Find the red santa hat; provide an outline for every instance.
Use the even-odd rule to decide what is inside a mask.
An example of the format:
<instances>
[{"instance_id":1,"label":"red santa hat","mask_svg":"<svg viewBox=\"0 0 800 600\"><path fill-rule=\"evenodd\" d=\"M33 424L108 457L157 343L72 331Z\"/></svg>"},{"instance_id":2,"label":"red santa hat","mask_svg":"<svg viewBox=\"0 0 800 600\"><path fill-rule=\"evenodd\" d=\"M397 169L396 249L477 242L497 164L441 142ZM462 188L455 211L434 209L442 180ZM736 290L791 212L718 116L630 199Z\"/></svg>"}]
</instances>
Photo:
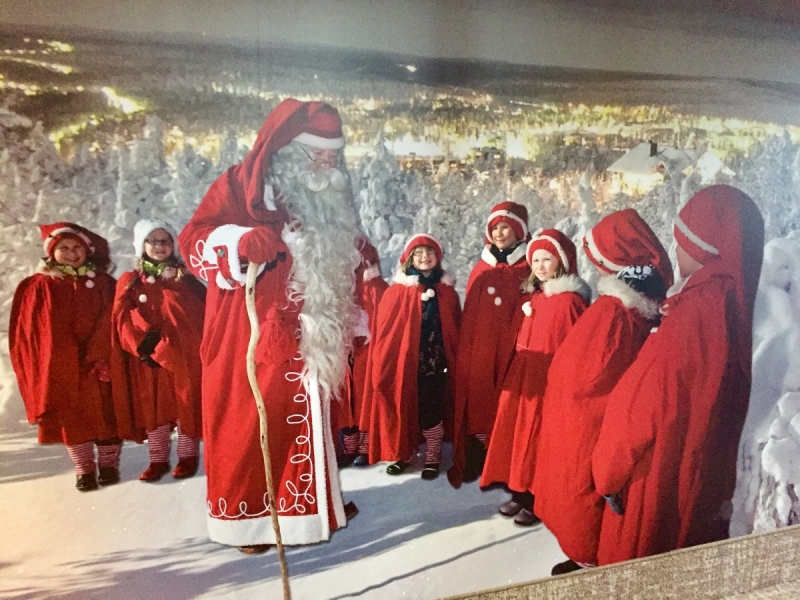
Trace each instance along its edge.
<instances>
[{"instance_id":1,"label":"red santa hat","mask_svg":"<svg viewBox=\"0 0 800 600\"><path fill-rule=\"evenodd\" d=\"M208 194L220 202L244 203L249 214L258 221L280 227L285 216L273 210L268 210L264 202L265 179L269 168L270 156L294 140L316 147L337 149L344 145L340 116L334 107L322 102L302 102L290 97L277 105L267 117L259 132L252 148L241 163L232 167L210 187Z\"/></svg>"},{"instance_id":2,"label":"red santa hat","mask_svg":"<svg viewBox=\"0 0 800 600\"><path fill-rule=\"evenodd\" d=\"M173 243L173 253L176 258L180 259L177 241L177 234L174 228L167 222L157 219L142 219L135 224L133 232L134 236L133 244L135 256L140 257L144 252L144 245L145 241L150 234L157 229L163 229L172 237Z\"/></svg>"},{"instance_id":3,"label":"red santa hat","mask_svg":"<svg viewBox=\"0 0 800 600\"><path fill-rule=\"evenodd\" d=\"M758 208L751 198L741 191L729 185L715 185L703 189L693 196L676 217L673 232L678 245L704 266L692 278L710 278L723 276L733 281L739 306L739 317L734 323L730 338L737 346L741 367L749 374L752 356L752 327L753 311L763 257L764 237L764 220Z\"/></svg>"},{"instance_id":4,"label":"red santa hat","mask_svg":"<svg viewBox=\"0 0 800 600\"><path fill-rule=\"evenodd\" d=\"M540 249L546 250L556 257L568 275L577 275L577 265L575 245L570 238L560 231L555 229L546 229L541 232L531 240L528 244L526 252L526 258L529 264L532 264L532 256L535 250Z\"/></svg>"},{"instance_id":5,"label":"red santa hat","mask_svg":"<svg viewBox=\"0 0 800 600\"><path fill-rule=\"evenodd\" d=\"M600 220L593 228L588 231L583 239L583 247L589 259L606 273L615 274L630 266L643 266L653 265L658 272L667 288L671 287L673 280L673 270L667 253L656 235L634 208L628 208L611 214Z\"/></svg>"},{"instance_id":6,"label":"red santa hat","mask_svg":"<svg viewBox=\"0 0 800 600\"><path fill-rule=\"evenodd\" d=\"M437 262L441 263L443 256L443 252L441 244L433 235L426 233L413 234L405 246L400 256L399 261L400 265L404 264L416 247L423 246L433 247L437 258Z\"/></svg>"},{"instance_id":7,"label":"red santa hat","mask_svg":"<svg viewBox=\"0 0 800 600\"><path fill-rule=\"evenodd\" d=\"M525 206L509 201L498 203L493 207L487 221L486 236L487 243L493 243L491 236L491 230L498 222L505 222L511 227L519 241L524 241L528 239L528 213Z\"/></svg>"},{"instance_id":8,"label":"red santa hat","mask_svg":"<svg viewBox=\"0 0 800 600\"><path fill-rule=\"evenodd\" d=\"M43 249L46 256L52 259L55 248L59 241L67 237L71 237L82 243L86 249L87 256L98 268L105 270L110 264L110 254L107 241L93 232L79 225L69 222L58 222L39 226L43 244Z\"/></svg>"}]
</instances>

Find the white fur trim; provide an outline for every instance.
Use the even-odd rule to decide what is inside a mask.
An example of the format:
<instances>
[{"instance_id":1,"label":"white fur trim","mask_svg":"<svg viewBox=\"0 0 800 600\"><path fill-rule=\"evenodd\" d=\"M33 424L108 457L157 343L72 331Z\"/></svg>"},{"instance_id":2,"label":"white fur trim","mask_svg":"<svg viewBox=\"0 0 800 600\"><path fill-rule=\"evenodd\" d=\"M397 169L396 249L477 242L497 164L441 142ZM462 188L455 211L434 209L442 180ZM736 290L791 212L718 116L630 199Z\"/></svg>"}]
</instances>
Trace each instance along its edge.
<instances>
[{"instance_id":1,"label":"white fur trim","mask_svg":"<svg viewBox=\"0 0 800 600\"><path fill-rule=\"evenodd\" d=\"M618 265L612 262L608 259L599 251L593 238L592 230L590 229L585 236L588 251L597 263L611 271L618 272L625 268L624 266Z\"/></svg>"},{"instance_id":2,"label":"white fur trim","mask_svg":"<svg viewBox=\"0 0 800 600\"><path fill-rule=\"evenodd\" d=\"M510 211L502 210L492 212L487 220L487 225L486 230L487 234L487 238L491 239L491 231L488 224L494 219L498 217L507 217L515 221L521 225L523 229L523 240L528 236L528 227L524 220Z\"/></svg>"},{"instance_id":3,"label":"white fur trim","mask_svg":"<svg viewBox=\"0 0 800 600\"><path fill-rule=\"evenodd\" d=\"M169 233L173 241L173 255L180 260L180 257L177 240L177 233L173 227L168 223L162 220L156 219L141 219L134 226L133 233L134 237L133 241L134 253L136 257L142 256L144 252L144 245L145 241L150 234L157 229L163 229Z\"/></svg>"},{"instance_id":4,"label":"white fur trim","mask_svg":"<svg viewBox=\"0 0 800 600\"><path fill-rule=\"evenodd\" d=\"M233 546L264 544L274 544L275 540L271 517L269 514L261 517L233 520L213 518L209 516L207 522L210 538L217 543ZM287 545L296 545L317 543L328 539L322 532L322 520L318 514L313 515L293 516L289 517L283 516L278 517L283 543ZM327 514L324 520L327 524Z\"/></svg>"},{"instance_id":5,"label":"white fur trim","mask_svg":"<svg viewBox=\"0 0 800 600\"><path fill-rule=\"evenodd\" d=\"M491 253L490 249L490 245L485 245L481 253L481 260L493 267L497 266L497 260L495 256Z\"/></svg>"},{"instance_id":6,"label":"white fur trim","mask_svg":"<svg viewBox=\"0 0 800 600\"><path fill-rule=\"evenodd\" d=\"M227 259L233 281L231 282L226 280L218 270L215 281L220 289L231 290L244 286L246 282L246 273L241 273L241 263L238 252L238 246L242 236L254 228L229 224L221 226L213 230L205 241L202 260L217 266L220 258ZM213 249L218 246L224 246L225 257L219 257ZM265 265L261 264L259 268L259 275L263 270Z\"/></svg>"},{"instance_id":7,"label":"white fur trim","mask_svg":"<svg viewBox=\"0 0 800 600\"><path fill-rule=\"evenodd\" d=\"M267 209L271 211L276 211L277 207L274 202L275 198L274 189L272 185L266 183L264 194L264 202Z\"/></svg>"},{"instance_id":8,"label":"white fur trim","mask_svg":"<svg viewBox=\"0 0 800 600\"><path fill-rule=\"evenodd\" d=\"M567 275L545 281L542 287L545 296L550 297L561 293L570 292L578 294L588 301L591 297L591 288L585 281L574 275Z\"/></svg>"},{"instance_id":9,"label":"white fur trim","mask_svg":"<svg viewBox=\"0 0 800 600\"><path fill-rule=\"evenodd\" d=\"M659 304L655 301L647 297L643 294L634 290L624 282L611 275L601 277L598 281L597 288L599 295L613 297L619 299L626 308L635 310L642 316L648 319L655 319L659 314Z\"/></svg>"},{"instance_id":10,"label":"white fur trim","mask_svg":"<svg viewBox=\"0 0 800 600\"><path fill-rule=\"evenodd\" d=\"M498 296L494 299L494 303L496 306L500 306L502 303L502 298Z\"/></svg>"},{"instance_id":11,"label":"white fur trim","mask_svg":"<svg viewBox=\"0 0 800 600\"><path fill-rule=\"evenodd\" d=\"M520 261L525 259L527 245L521 242L507 258L507 262L509 265L513 265Z\"/></svg>"},{"instance_id":12,"label":"white fur trim","mask_svg":"<svg viewBox=\"0 0 800 600\"><path fill-rule=\"evenodd\" d=\"M379 265L375 264L370 266L364 270L363 275L363 281L369 281L374 279L380 277L381 273Z\"/></svg>"},{"instance_id":13,"label":"white fur trim","mask_svg":"<svg viewBox=\"0 0 800 600\"><path fill-rule=\"evenodd\" d=\"M570 271L570 264L566 254L563 249L559 242L554 238L550 236L546 235L538 235L530 241L526 248L526 253L527 255L527 247L530 247L533 243L540 240L544 240L548 241L553 244L557 251L559 255L560 260L565 271Z\"/></svg>"},{"instance_id":14,"label":"white fur trim","mask_svg":"<svg viewBox=\"0 0 800 600\"><path fill-rule=\"evenodd\" d=\"M364 309L358 306L355 306L354 315L352 320L354 324L353 329L353 333L354 337L364 337L369 342L371 335L369 327L369 315Z\"/></svg>"},{"instance_id":15,"label":"white fur trim","mask_svg":"<svg viewBox=\"0 0 800 600\"><path fill-rule=\"evenodd\" d=\"M419 280L418 276L412 276L408 275L403 271L402 267L397 269L394 276L392 282L398 284L408 286L415 286L419 284Z\"/></svg>"},{"instance_id":16,"label":"white fur trim","mask_svg":"<svg viewBox=\"0 0 800 600\"><path fill-rule=\"evenodd\" d=\"M522 306L522 310L526 317L530 317L532 314L532 309L530 301L526 301Z\"/></svg>"},{"instance_id":17,"label":"white fur trim","mask_svg":"<svg viewBox=\"0 0 800 600\"><path fill-rule=\"evenodd\" d=\"M719 255L719 251L717 248L703 240L692 231L688 227L682 220L679 215L675 215L674 225L693 243L701 249L714 255Z\"/></svg>"},{"instance_id":18,"label":"white fur trim","mask_svg":"<svg viewBox=\"0 0 800 600\"><path fill-rule=\"evenodd\" d=\"M91 253L94 253L95 249L92 244L89 237L85 234L71 227L62 227L52 231L48 236L46 236L43 242L43 248L45 255L49 256L49 248L54 238L60 235L68 233L77 236L85 242Z\"/></svg>"},{"instance_id":19,"label":"white fur trim","mask_svg":"<svg viewBox=\"0 0 800 600\"><path fill-rule=\"evenodd\" d=\"M331 138L327 138L309 133L303 131L292 140L314 148L323 149L341 149L344 145L344 137Z\"/></svg>"}]
</instances>

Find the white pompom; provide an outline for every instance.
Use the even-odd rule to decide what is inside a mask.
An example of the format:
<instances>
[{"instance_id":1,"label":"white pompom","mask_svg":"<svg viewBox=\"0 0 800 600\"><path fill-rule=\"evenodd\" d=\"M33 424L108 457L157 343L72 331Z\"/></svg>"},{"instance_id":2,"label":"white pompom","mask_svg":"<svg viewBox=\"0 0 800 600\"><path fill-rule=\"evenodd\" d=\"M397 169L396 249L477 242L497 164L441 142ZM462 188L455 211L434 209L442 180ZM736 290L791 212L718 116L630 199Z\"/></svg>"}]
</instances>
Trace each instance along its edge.
<instances>
[{"instance_id":1,"label":"white pompom","mask_svg":"<svg viewBox=\"0 0 800 600\"><path fill-rule=\"evenodd\" d=\"M85 284L87 288L93 288L95 285L94 280L93 282L90 278L89 280L87 280Z\"/></svg>"},{"instance_id":2,"label":"white pompom","mask_svg":"<svg viewBox=\"0 0 800 600\"><path fill-rule=\"evenodd\" d=\"M138 299L140 303L146 303L147 301L147 297L145 294L141 294Z\"/></svg>"},{"instance_id":3,"label":"white pompom","mask_svg":"<svg viewBox=\"0 0 800 600\"><path fill-rule=\"evenodd\" d=\"M487 290L488 294L493 295L495 294L496 290L493 286L491 286L487 288Z\"/></svg>"},{"instance_id":4,"label":"white pompom","mask_svg":"<svg viewBox=\"0 0 800 600\"><path fill-rule=\"evenodd\" d=\"M500 306L502 304L502 300L499 296L495 298L494 303L496 306Z\"/></svg>"},{"instance_id":5,"label":"white pompom","mask_svg":"<svg viewBox=\"0 0 800 600\"><path fill-rule=\"evenodd\" d=\"M526 317L530 317L532 314L532 310L530 302L526 302L522 305L522 309Z\"/></svg>"},{"instance_id":6,"label":"white pompom","mask_svg":"<svg viewBox=\"0 0 800 600\"><path fill-rule=\"evenodd\" d=\"M426 292L423 292L421 295L421 300L424 302L428 300L429 299Z\"/></svg>"},{"instance_id":7,"label":"white pompom","mask_svg":"<svg viewBox=\"0 0 800 600\"><path fill-rule=\"evenodd\" d=\"M96 273L94 271L90 270L86 272L86 276L91 279L95 278L96 277Z\"/></svg>"},{"instance_id":8,"label":"white pompom","mask_svg":"<svg viewBox=\"0 0 800 600\"><path fill-rule=\"evenodd\" d=\"M154 276L151 275L146 278L147 283L148 283L152 284L156 282L156 280Z\"/></svg>"},{"instance_id":9,"label":"white pompom","mask_svg":"<svg viewBox=\"0 0 800 600\"><path fill-rule=\"evenodd\" d=\"M427 290L427 291L429 298L433 298L435 295L435 290L432 288L431 288Z\"/></svg>"}]
</instances>

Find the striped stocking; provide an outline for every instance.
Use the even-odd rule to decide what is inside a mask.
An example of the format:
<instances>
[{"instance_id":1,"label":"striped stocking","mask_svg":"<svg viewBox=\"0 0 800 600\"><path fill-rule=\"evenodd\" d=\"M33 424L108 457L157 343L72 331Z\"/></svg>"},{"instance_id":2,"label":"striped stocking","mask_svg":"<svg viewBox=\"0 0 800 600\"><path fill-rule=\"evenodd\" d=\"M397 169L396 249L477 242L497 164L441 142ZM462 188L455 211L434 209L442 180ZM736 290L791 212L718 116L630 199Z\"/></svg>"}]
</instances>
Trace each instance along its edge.
<instances>
[{"instance_id":1,"label":"striped stocking","mask_svg":"<svg viewBox=\"0 0 800 600\"><path fill-rule=\"evenodd\" d=\"M121 450L121 444L114 443L110 444L101 444L97 443L98 461L98 465L100 468L109 467L118 468Z\"/></svg>"},{"instance_id":2,"label":"striped stocking","mask_svg":"<svg viewBox=\"0 0 800 600\"><path fill-rule=\"evenodd\" d=\"M444 429L443 424L441 421L435 426L421 431L426 442L426 447L425 464L436 464L440 463L441 457L441 447L444 434Z\"/></svg>"},{"instance_id":3,"label":"striped stocking","mask_svg":"<svg viewBox=\"0 0 800 600\"><path fill-rule=\"evenodd\" d=\"M360 434L360 438L358 446L358 454L369 454L369 432L363 430Z\"/></svg>"},{"instance_id":4,"label":"striped stocking","mask_svg":"<svg viewBox=\"0 0 800 600\"><path fill-rule=\"evenodd\" d=\"M164 463L169 462L170 444L170 436L172 428L171 424L167 423L152 431L147 432L150 463Z\"/></svg>"},{"instance_id":5,"label":"striped stocking","mask_svg":"<svg viewBox=\"0 0 800 600\"><path fill-rule=\"evenodd\" d=\"M91 440L83 443L75 445L67 445L67 451L76 468L76 473L78 476L94 472L96 468L94 456L94 444Z\"/></svg>"},{"instance_id":6,"label":"striped stocking","mask_svg":"<svg viewBox=\"0 0 800 600\"><path fill-rule=\"evenodd\" d=\"M179 459L188 458L193 458L199 456L199 439L190 437L182 432L179 419L177 423L178 435L177 455Z\"/></svg>"},{"instance_id":7,"label":"striped stocking","mask_svg":"<svg viewBox=\"0 0 800 600\"><path fill-rule=\"evenodd\" d=\"M361 433L357 430L353 433L345 433L343 436L343 442L344 450L345 454L351 455L357 453L359 449L359 444L361 437Z\"/></svg>"}]
</instances>

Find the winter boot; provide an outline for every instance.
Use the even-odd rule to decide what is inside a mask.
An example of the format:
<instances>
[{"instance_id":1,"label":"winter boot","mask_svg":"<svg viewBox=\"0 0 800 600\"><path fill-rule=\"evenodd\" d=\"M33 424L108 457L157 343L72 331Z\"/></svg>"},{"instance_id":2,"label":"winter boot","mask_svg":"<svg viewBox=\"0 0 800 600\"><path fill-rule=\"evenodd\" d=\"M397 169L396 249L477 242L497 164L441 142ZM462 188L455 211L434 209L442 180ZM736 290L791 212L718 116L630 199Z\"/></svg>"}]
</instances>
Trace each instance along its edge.
<instances>
[{"instance_id":1,"label":"winter boot","mask_svg":"<svg viewBox=\"0 0 800 600\"><path fill-rule=\"evenodd\" d=\"M77 476L76 487L79 491L83 492L92 491L98 489L98 484L96 476L94 472L82 474Z\"/></svg>"},{"instance_id":2,"label":"winter boot","mask_svg":"<svg viewBox=\"0 0 800 600\"><path fill-rule=\"evenodd\" d=\"M433 480L439 477L440 463L426 463L421 473L421 478L424 480Z\"/></svg>"},{"instance_id":3,"label":"winter boot","mask_svg":"<svg viewBox=\"0 0 800 600\"><path fill-rule=\"evenodd\" d=\"M118 468L113 466L104 466L99 468L99 472L97 482L100 486L108 486L116 484L120 481L120 476Z\"/></svg>"},{"instance_id":4,"label":"winter boot","mask_svg":"<svg viewBox=\"0 0 800 600\"><path fill-rule=\"evenodd\" d=\"M176 467L171 474L174 479L183 479L193 477L197 472L199 464L199 456L194 456L192 457L188 457L180 458Z\"/></svg>"},{"instance_id":5,"label":"winter boot","mask_svg":"<svg viewBox=\"0 0 800 600\"><path fill-rule=\"evenodd\" d=\"M145 482L155 482L160 480L164 475L170 471L170 466L169 462L155 462L150 464L146 470L139 475L138 480Z\"/></svg>"},{"instance_id":6,"label":"winter boot","mask_svg":"<svg viewBox=\"0 0 800 600\"><path fill-rule=\"evenodd\" d=\"M551 575L554 576L568 573L580 570L585 568L571 560L567 560L554 566L551 571Z\"/></svg>"},{"instance_id":7,"label":"winter boot","mask_svg":"<svg viewBox=\"0 0 800 600\"><path fill-rule=\"evenodd\" d=\"M477 480L481 476L485 461L487 452L485 446L479 439L471 435L466 437L465 450L465 468L463 478L463 483L469 483Z\"/></svg>"}]
</instances>

